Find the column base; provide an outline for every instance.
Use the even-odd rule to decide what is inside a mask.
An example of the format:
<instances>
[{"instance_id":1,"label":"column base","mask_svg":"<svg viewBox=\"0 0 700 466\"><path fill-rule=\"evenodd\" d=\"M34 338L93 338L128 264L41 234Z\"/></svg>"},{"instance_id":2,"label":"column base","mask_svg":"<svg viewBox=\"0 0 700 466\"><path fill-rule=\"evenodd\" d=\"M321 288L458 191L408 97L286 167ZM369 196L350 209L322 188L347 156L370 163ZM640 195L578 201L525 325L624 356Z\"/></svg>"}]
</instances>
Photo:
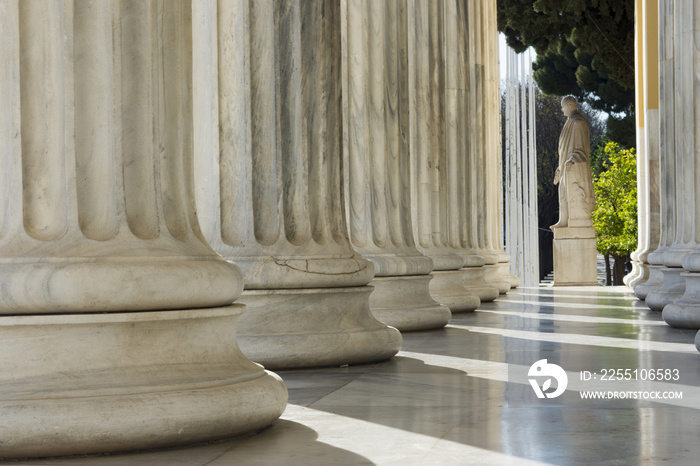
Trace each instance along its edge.
<instances>
[{"instance_id":1,"label":"column base","mask_svg":"<svg viewBox=\"0 0 700 466\"><path fill-rule=\"evenodd\" d=\"M681 274L685 282L685 291L682 297L663 308L662 317L665 322L672 327L681 328L700 329L700 273L690 273L686 272Z\"/></svg>"},{"instance_id":2,"label":"column base","mask_svg":"<svg viewBox=\"0 0 700 466\"><path fill-rule=\"evenodd\" d=\"M681 274L684 270L678 267L662 267L661 271L663 275L663 286L647 295L645 302L650 309L656 311L661 312L665 307L681 297L685 291L685 281Z\"/></svg>"},{"instance_id":3,"label":"column base","mask_svg":"<svg viewBox=\"0 0 700 466\"><path fill-rule=\"evenodd\" d=\"M506 292L501 292L502 287L497 287L496 283L508 288L505 290L510 290L510 284L505 282L498 273L497 265L486 265L481 267L465 267L461 269L464 279L464 288L471 294L477 296L481 302L489 302L495 300L500 294Z\"/></svg>"},{"instance_id":4,"label":"column base","mask_svg":"<svg viewBox=\"0 0 700 466\"><path fill-rule=\"evenodd\" d=\"M464 286L464 275L461 270L453 270L451 271L433 271L431 274L433 278L430 283L430 293L434 300L443 305L448 307L452 313L465 312L473 311L479 307L480 301L478 297L467 292Z\"/></svg>"},{"instance_id":5,"label":"column base","mask_svg":"<svg viewBox=\"0 0 700 466\"><path fill-rule=\"evenodd\" d=\"M647 280L633 288L634 293L637 298L641 300L645 300L649 294L653 293L658 290L663 286L663 275L662 271L663 267L662 265L650 265L648 268L649 272L649 276Z\"/></svg>"},{"instance_id":6,"label":"column base","mask_svg":"<svg viewBox=\"0 0 700 466\"><path fill-rule=\"evenodd\" d=\"M497 265L499 274L506 282L510 284L510 288L516 288L520 286L520 279L511 273L510 268L510 261L505 262L499 262Z\"/></svg>"},{"instance_id":7,"label":"column base","mask_svg":"<svg viewBox=\"0 0 700 466\"><path fill-rule=\"evenodd\" d=\"M257 431L274 422L286 408L287 392L281 378L246 359L236 346L236 320L245 307L236 304L228 307L177 311L0 317L0 405L3 421L0 425L0 458L43 457L149 449L196 443Z\"/></svg>"},{"instance_id":8,"label":"column base","mask_svg":"<svg viewBox=\"0 0 700 466\"><path fill-rule=\"evenodd\" d=\"M641 266L641 262L637 260L631 260L632 268L631 272L623 277L623 284L631 288L635 288L629 283L639 279L643 272Z\"/></svg>"},{"instance_id":9,"label":"column base","mask_svg":"<svg viewBox=\"0 0 700 466\"><path fill-rule=\"evenodd\" d=\"M451 320L451 311L445 306L434 301L430 294L429 283L433 277L429 275L415 275L411 276L377 277L369 284L375 287L369 298L369 302L372 313L378 320L396 328L401 331L429 330L443 328Z\"/></svg>"},{"instance_id":10,"label":"column base","mask_svg":"<svg viewBox=\"0 0 700 466\"><path fill-rule=\"evenodd\" d=\"M389 359L401 349L402 337L398 330L380 322L371 314L368 300L373 287L362 287L294 289L244 290L239 302L247 305L247 313L241 318L237 339L242 352L252 360L272 369L285 369L371 363Z\"/></svg>"},{"instance_id":11,"label":"column base","mask_svg":"<svg viewBox=\"0 0 700 466\"><path fill-rule=\"evenodd\" d=\"M581 228L554 228L554 236L554 281L553 286L597 286L597 262L596 241L593 229Z\"/></svg>"},{"instance_id":12,"label":"column base","mask_svg":"<svg viewBox=\"0 0 700 466\"><path fill-rule=\"evenodd\" d=\"M696 249L691 252L685 255L682 260L682 266L685 270L696 271L700 271L700 252Z\"/></svg>"},{"instance_id":13,"label":"column base","mask_svg":"<svg viewBox=\"0 0 700 466\"><path fill-rule=\"evenodd\" d=\"M642 262L633 262L633 268L632 272L623 278L623 283L631 289L634 290L639 286L645 284L648 280L650 275L649 264Z\"/></svg>"},{"instance_id":14,"label":"column base","mask_svg":"<svg viewBox=\"0 0 700 466\"><path fill-rule=\"evenodd\" d=\"M484 265L485 272L484 279L488 285L494 287L498 290L499 294L504 294L508 292L511 288L511 283L507 281L501 276L498 264L491 265Z\"/></svg>"}]
</instances>

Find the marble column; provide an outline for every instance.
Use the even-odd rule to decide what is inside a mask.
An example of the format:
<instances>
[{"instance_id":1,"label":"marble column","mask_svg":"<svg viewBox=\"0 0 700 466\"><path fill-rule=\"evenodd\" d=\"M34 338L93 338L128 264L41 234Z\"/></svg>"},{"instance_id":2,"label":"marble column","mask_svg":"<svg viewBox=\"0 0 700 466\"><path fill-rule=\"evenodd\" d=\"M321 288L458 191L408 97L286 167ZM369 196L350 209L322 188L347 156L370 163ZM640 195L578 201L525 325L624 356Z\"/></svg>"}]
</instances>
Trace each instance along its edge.
<instances>
[{"instance_id":1,"label":"marble column","mask_svg":"<svg viewBox=\"0 0 700 466\"><path fill-rule=\"evenodd\" d=\"M374 276L374 265L356 254L349 243L342 203L341 155L341 3L329 0L249 1L223 0L195 3L195 35L198 43L213 44L215 51L211 56L195 51L195 69L202 73L195 81L196 120L200 126L195 133L197 204L204 235L217 252L242 266L246 287L240 300L249 310L240 320L238 341L245 355L269 368L288 368L366 363L387 359L397 353L401 344L401 333L372 317L368 302L372 288L367 286Z\"/></svg>"},{"instance_id":2,"label":"marble column","mask_svg":"<svg viewBox=\"0 0 700 466\"><path fill-rule=\"evenodd\" d=\"M663 255L671 246L675 237L675 218L676 214L675 203L675 125L674 84L674 67L673 2L664 2L660 5L659 40L659 115L658 121L659 137L659 178L660 184L658 188L660 209L660 235L658 247L647 256L649 276L645 282L628 283L633 289L636 296L644 300L651 293L660 289L663 284Z\"/></svg>"},{"instance_id":3,"label":"marble column","mask_svg":"<svg viewBox=\"0 0 700 466\"><path fill-rule=\"evenodd\" d=\"M641 284L649 278L649 269L644 265L648 262L646 257L640 258L640 254L648 255L648 223L649 205L647 169L647 160L645 130L645 113L644 109L645 99L645 92L644 68L647 58L644 52L644 13L643 0L635 0L634 48L635 56L635 108L640 110L635 113L637 173L638 199L638 242L637 249L630 254L632 271L623 278L623 282L634 290L637 284Z\"/></svg>"},{"instance_id":4,"label":"marble column","mask_svg":"<svg viewBox=\"0 0 700 466\"><path fill-rule=\"evenodd\" d=\"M695 116L697 105L688 105L688 102L695 102L697 92L695 80L696 68L698 60L694 46L694 13L699 7L689 0L674 3L671 9L667 4L662 10L661 24L665 25L664 36L673 35L673 73L674 105L673 118L675 161L674 186L665 186L667 193L672 188L674 192L675 234L672 243L663 253L662 262L663 286L648 293L645 301L652 310L661 311L668 305L685 294L685 285L683 263L684 257L695 249L699 245L696 235L696 195L700 186L696 172L700 167L697 159L700 155L696 148L697 123L700 119ZM672 325L678 325L679 318L673 317L678 308L664 316L666 321ZM670 31L669 16L673 18L673 32ZM667 111L663 116L669 121L669 116Z\"/></svg>"},{"instance_id":5,"label":"marble column","mask_svg":"<svg viewBox=\"0 0 700 466\"><path fill-rule=\"evenodd\" d=\"M456 150L465 153L466 138L455 138L457 132L451 129L450 148L446 148L446 117L453 119L458 115L450 108L450 114L446 115L445 102L446 97L445 74L444 1L425 2L410 0L408 4L409 16L409 100L413 111L410 116L411 194L414 235L418 249L433 260L433 279L430 284L431 295L440 303L449 307L452 312L468 311L476 309L480 303L479 297L467 291L466 277L461 271L465 264L465 256L459 254L467 239L467 226L463 221L466 215L465 178L459 179L461 174L465 172L465 156L457 157ZM472 265L476 267L483 266L484 258L474 256ZM451 105L461 105L464 110L465 102L450 96Z\"/></svg>"},{"instance_id":6,"label":"marble column","mask_svg":"<svg viewBox=\"0 0 700 466\"><path fill-rule=\"evenodd\" d=\"M700 82L700 52L694 44L700 37L700 5L690 1L675 3L676 14L675 19L680 22L680 34L676 34L676 41L680 47L679 56L681 63L675 72L680 73L683 87L676 90L676 127L682 119L681 146L683 159L681 169L677 171L677 179L681 177L683 185L679 208L684 221L682 251L686 252L682 257L677 253L674 259L681 259L682 272L680 276L684 284L684 292L681 297L663 308L663 318L670 326L696 329L700 329L700 218L697 214L697 206L700 206L700 94L697 89ZM677 149L680 142L676 139ZM673 251L673 245L668 251Z\"/></svg>"},{"instance_id":7,"label":"marble column","mask_svg":"<svg viewBox=\"0 0 700 466\"><path fill-rule=\"evenodd\" d=\"M411 215L409 131L408 52L408 25L407 4L406 0L349 0L342 2L343 28L343 131L347 223L353 248L374 264L375 277L371 284L375 288L370 297L370 306L374 315L380 320L403 331L442 328L450 321L451 311L433 300L429 291L433 261L419 252L414 243Z\"/></svg>"},{"instance_id":8,"label":"marble column","mask_svg":"<svg viewBox=\"0 0 700 466\"><path fill-rule=\"evenodd\" d=\"M637 59L636 69L637 83L637 123L638 150L637 154L638 196L639 211L638 228L639 234L638 249L631 254L633 266L632 272L624 278L624 283L634 290L649 279L651 270L648 255L660 246L660 154L659 67L660 63L659 46L659 9L658 0L638 0L636 9ZM649 294L646 287L639 292L643 295Z\"/></svg>"},{"instance_id":9,"label":"marble column","mask_svg":"<svg viewBox=\"0 0 700 466\"><path fill-rule=\"evenodd\" d=\"M488 110L487 91L484 62L485 30L484 12L478 2L464 2L452 0L443 0L444 25L445 121L444 126L447 156L448 218L450 247L465 260L461 271L467 291L479 297L482 302L495 300L499 292L511 288L499 277L496 264L499 258L486 245L488 235L487 204L490 196L487 178L488 168L488 132L486 116Z\"/></svg>"},{"instance_id":10,"label":"marble column","mask_svg":"<svg viewBox=\"0 0 700 466\"><path fill-rule=\"evenodd\" d=\"M487 175L485 183L487 187L487 249L497 256L498 275L512 288L519 286L520 280L510 272L510 254L505 251L504 246L503 214L504 210L503 201L503 175L501 137L501 94L500 90L497 18L497 2L492 0L481 3L484 10L484 30L482 36L485 42L485 68L487 88L485 96L485 101L487 105L485 112L486 163Z\"/></svg>"},{"instance_id":11,"label":"marble column","mask_svg":"<svg viewBox=\"0 0 700 466\"><path fill-rule=\"evenodd\" d=\"M202 238L193 206L192 171L191 2L78 0L50 2L7 0L0 3L0 173L0 331L0 458L47 456L156 448L211 440L258 430L272 423L286 407L287 391L279 378L246 359L236 346L236 324L245 306L233 303L244 287L240 269L215 254Z\"/></svg>"},{"instance_id":12,"label":"marble column","mask_svg":"<svg viewBox=\"0 0 700 466\"><path fill-rule=\"evenodd\" d=\"M506 293L517 279L510 274L509 267L510 256L504 252L502 245L492 244L494 227L491 218L501 216L497 203L500 193L501 172L496 170L499 168L501 155L493 141L500 140L500 119L499 114L500 92L495 88L497 72L497 44L497 33L494 28L496 5L495 1L469 0L464 4L467 11L462 19L467 27L463 32L461 41L468 43L466 57L469 70L469 106L467 123L469 136L469 160L466 174L472 179L471 190L476 190L476 197L471 197L472 205L468 206L475 212L470 217L472 226L472 234L475 240L473 247L477 254L484 257L484 265L479 274L481 280L498 289L500 293ZM446 17L450 17L453 13L446 10Z\"/></svg>"}]
</instances>

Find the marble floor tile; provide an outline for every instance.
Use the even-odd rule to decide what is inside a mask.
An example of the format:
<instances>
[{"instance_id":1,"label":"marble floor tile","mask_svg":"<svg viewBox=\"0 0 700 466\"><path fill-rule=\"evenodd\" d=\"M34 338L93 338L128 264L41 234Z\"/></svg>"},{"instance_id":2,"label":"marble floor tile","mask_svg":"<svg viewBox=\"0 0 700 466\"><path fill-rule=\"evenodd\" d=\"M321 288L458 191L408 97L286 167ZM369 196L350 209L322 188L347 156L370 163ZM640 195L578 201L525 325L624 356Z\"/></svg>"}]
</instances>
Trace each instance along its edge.
<instances>
[{"instance_id":1,"label":"marble floor tile","mask_svg":"<svg viewBox=\"0 0 700 466\"><path fill-rule=\"evenodd\" d=\"M258 435L185 448L151 452L94 457L27 460L18 465L278 465L361 465L554 464L558 465L697 464L700 453L700 357L693 343L694 331L672 329L622 287L519 288L472 313L456 314L444 330L405 333L402 351L390 361L368 365L279 372L289 388L289 404L281 419ZM561 367L569 380L566 390L557 398L539 399L530 385L528 371L541 358ZM677 380L600 380L603 369L677 370ZM584 399L585 392L614 392L625 393L680 393L682 397L662 399ZM597 374L596 379L582 380L582 370Z\"/></svg>"}]
</instances>

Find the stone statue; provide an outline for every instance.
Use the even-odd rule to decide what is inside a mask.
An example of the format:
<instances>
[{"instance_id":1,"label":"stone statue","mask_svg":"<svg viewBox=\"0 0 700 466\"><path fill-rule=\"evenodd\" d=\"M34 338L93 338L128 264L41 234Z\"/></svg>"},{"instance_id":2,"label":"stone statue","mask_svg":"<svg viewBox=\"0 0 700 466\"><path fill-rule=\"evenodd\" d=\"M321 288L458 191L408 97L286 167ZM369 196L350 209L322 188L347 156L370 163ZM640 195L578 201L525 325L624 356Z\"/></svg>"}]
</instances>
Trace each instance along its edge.
<instances>
[{"instance_id":1,"label":"stone statue","mask_svg":"<svg viewBox=\"0 0 700 466\"><path fill-rule=\"evenodd\" d=\"M558 222L550 227L554 234L553 248L554 270L554 286L597 285L596 240L591 214L595 204L595 200L589 161L590 149L590 141L589 126L585 118L577 109L577 101L573 96L567 96L562 99L562 112L568 117L560 135L558 148L559 162L555 175L554 184L559 186L560 217Z\"/></svg>"},{"instance_id":2,"label":"stone statue","mask_svg":"<svg viewBox=\"0 0 700 466\"><path fill-rule=\"evenodd\" d=\"M550 227L551 229L569 227L592 227L591 213L595 206L595 200L589 159L590 151L590 141L589 126L583 114L578 111L577 100L571 96L567 96L562 99L562 112L568 117L560 135L558 148L559 162L555 175L554 184L559 186L560 217L558 222Z\"/></svg>"}]
</instances>

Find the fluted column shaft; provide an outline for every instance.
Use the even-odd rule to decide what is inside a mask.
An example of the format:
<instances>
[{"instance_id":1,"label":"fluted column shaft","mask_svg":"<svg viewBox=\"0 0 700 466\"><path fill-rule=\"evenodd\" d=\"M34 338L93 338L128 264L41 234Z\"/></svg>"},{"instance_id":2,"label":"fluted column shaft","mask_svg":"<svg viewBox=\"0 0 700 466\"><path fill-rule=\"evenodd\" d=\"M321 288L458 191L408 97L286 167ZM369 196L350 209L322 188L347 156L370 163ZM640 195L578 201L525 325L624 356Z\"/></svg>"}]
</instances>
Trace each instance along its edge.
<instances>
[{"instance_id":1,"label":"fluted column shaft","mask_svg":"<svg viewBox=\"0 0 700 466\"><path fill-rule=\"evenodd\" d=\"M408 25L407 4L405 0L372 1L368 0L350 0L342 3L344 22L343 48L344 144L346 208L351 242L355 250L374 264L375 277L371 284L375 288L369 300L372 312L378 319L401 330L440 328L450 322L450 310L432 300L429 291L433 261L419 252L415 246L411 218L409 130L408 47Z\"/></svg>"},{"instance_id":2,"label":"fluted column shaft","mask_svg":"<svg viewBox=\"0 0 700 466\"><path fill-rule=\"evenodd\" d=\"M647 84L644 80L644 68L646 60L644 42L644 11L643 0L635 0L635 23L634 28L635 40L634 44L635 62L635 108L640 109L635 116L637 167L638 205L638 248L630 254L632 265L632 272L623 279L625 284L635 281L647 279L648 270L643 267L645 260L640 260L639 254L644 252L648 245L648 184L645 178L647 171L647 162L645 130L645 114L644 110L645 98L644 90Z\"/></svg>"},{"instance_id":3,"label":"fluted column shaft","mask_svg":"<svg viewBox=\"0 0 700 466\"><path fill-rule=\"evenodd\" d=\"M692 2L681 2L674 5L679 14L674 15L674 19L680 23L680 36L676 33L676 43L681 42L676 49L676 57L681 59L674 72L681 74L681 89L676 89L676 128L683 127L677 133L676 146L677 154L681 150L680 161L676 161L676 186L676 201L677 214L683 222L677 221L674 242L663 254L664 264L664 284L670 273L666 270L683 270L680 274L683 294L672 303L663 308L663 318L670 326L696 329L700 329L700 222L696 210L700 203L700 154L698 148L700 144L700 94L697 89L699 80L698 75L700 68L700 53L694 45L700 34L699 6ZM696 337L696 344L700 349L700 340Z\"/></svg>"},{"instance_id":4,"label":"fluted column shaft","mask_svg":"<svg viewBox=\"0 0 700 466\"><path fill-rule=\"evenodd\" d=\"M444 132L444 101L445 97L444 62L443 1L427 2L408 0L409 20L409 98L413 111L410 120L411 182L412 207L414 234L418 249L433 260L433 279L430 285L431 294L436 301L449 307L453 312L475 309L479 304L479 297L466 293L459 270L464 266L464 259L450 247L447 226L449 220L447 198L448 189L446 181L447 171Z\"/></svg>"},{"instance_id":5,"label":"fluted column shaft","mask_svg":"<svg viewBox=\"0 0 700 466\"><path fill-rule=\"evenodd\" d=\"M473 309L476 303L469 295L492 301L498 294L498 290L484 281L484 257L477 252L485 246L486 236L484 211L478 205L487 202L482 160L485 141L483 120L474 116L487 107L484 101L484 68L478 57L483 55L483 41L478 46L469 31L484 31L482 12L475 4L446 0L433 2L409 2L414 20L409 35L411 94L415 109L411 123L411 152L414 172L413 181L415 233L419 250L433 259L434 268L431 292L436 300L449 306L453 311Z\"/></svg>"},{"instance_id":6,"label":"fluted column shaft","mask_svg":"<svg viewBox=\"0 0 700 466\"><path fill-rule=\"evenodd\" d=\"M287 394L281 380L245 358L236 346L236 322L244 306L232 303L244 288L240 268L216 255L202 238L193 204L192 167L193 148L191 2L81 0L48 2L17 0L0 2L0 109L0 287L0 403L4 415L0 431L0 457L49 456L152 448L199 442L257 430L273 422L286 406Z\"/></svg>"},{"instance_id":7,"label":"fluted column shaft","mask_svg":"<svg viewBox=\"0 0 700 466\"><path fill-rule=\"evenodd\" d=\"M448 192L454 195L455 200L448 203L448 216L450 220L451 237L450 246L465 260L462 272L466 289L479 297L481 301L491 301L498 296L499 288L494 282L502 283L504 290L509 287L497 276L496 255L487 252L487 205L490 188L487 184L488 133L486 114L490 105L486 98L488 94L484 62L485 47L488 45L485 14L486 10L474 3L449 0L444 3L445 31L445 60L446 92L445 103L446 113L445 127L447 146L447 180ZM490 280L485 278L490 268L493 275ZM483 266L488 262L494 267Z\"/></svg>"},{"instance_id":8,"label":"fluted column shaft","mask_svg":"<svg viewBox=\"0 0 700 466\"><path fill-rule=\"evenodd\" d=\"M200 103L196 119L204 122L195 135L195 147L204 149L213 134L217 134L210 153L197 153L197 203L204 233L217 252L242 266L246 286L241 300L250 310L241 320L239 343L246 356L269 367L291 367L368 362L390 358L400 347L400 333L373 319L367 303L371 288L366 286L374 276L374 266L355 253L348 242L341 197L341 4L330 0L250 1L220 0L214 5L194 5L212 18L209 25L196 29L195 36L216 37L216 54L195 53L195 68L205 70L206 79L195 82L195 100Z\"/></svg>"},{"instance_id":9,"label":"fluted column shaft","mask_svg":"<svg viewBox=\"0 0 700 466\"><path fill-rule=\"evenodd\" d=\"M694 44L694 10L700 7L688 0L674 3L674 20L675 50L674 54L675 142L676 162L675 166L676 192L675 201L676 219L675 237L670 249L663 254L663 266L681 268L684 256L696 247L695 232L696 214L695 210L696 194L695 178L696 174L696 132L695 105L687 105L687 102L695 102L696 96L700 96L695 89L695 71L697 59Z\"/></svg>"},{"instance_id":10,"label":"fluted column shaft","mask_svg":"<svg viewBox=\"0 0 700 466\"><path fill-rule=\"evenodd\" d=\"M475 279L497 288L500 293L506 293L512 284L500 274L498 263L505 259L502 247L497 248L491 245L491 217L501 215L491 210L498 207L493 205L494 189L498 188L500 181L500 174L493 173L500 159L500 152L493 151L491 140L499 135L499 119L492 116L494 98L500 103L500 94L493 92L492 63L495 55L489 55L489 51L497 42L497 33L491 27L496 5L493 1L470 0L466 2L467 14L463 21L469 25L463 33L464 40L468 45L465 56L468 66L470 78L469 118L464 122L469 141L467 179L471 181L468 189L474 192L467 207L471 212L469 222L471 226L471 257L483 257L484 267L476 273ZM466 266L471 262L467 257Z\"/></svg>"},{"instance_id":11,"label":"fluted column shaft","mask_svg":"<svg viewBox=\"0 0 700 466\"><path fill-rule=\"evenodd\" d=\"M672 245L675 237L676 219L676 210L675 206L676 186L675 160L677 155L675 149L674 54L674 19L673 14L674 6L673 2L660 2L659 7L659 92L660 96L659 103L658 133L659 145L659 204L660 208L659 219L659 236L658 247L651 252L647 257L649 276L647 280L634 283L634 277L630 277L628 285L633 288L635 295L641 299L645 299L649 294L659 290L663 284L663 255Z\"/></svg>"},{"instance_id":12,"label":"fluted column shaft","mask_svg":"<svg viewBox=\"0 0 700 466\"><path fill-rule=\"evenodd\" d=\"M658 247L660 231L659 216L660 203L659 186L659 61L658 17L659 9L658 0L639 0L636 6L637 64L636 68L637 84L637 108L642 109L637 112L638 132L638 160L637 167L639 202L639 234L638 249L631 254L634 269L623 281L634 290L638 285L647 281L649 277L649 268L648 255Z\"/></svg>"},{"instance_id":13,"label":"fluted column shaft","mask_svg":"<svg viewBox=\"0 0 700 466\"><path fill-rule=\"evenodd\" d=\"M485 45L485 81L487 86L485 92L486 109L484 114L485 122L485 155L486 177L484 182L487 189L486 214L486 250L492 252L497 258L497 275L511 287L517 287L520 283L518 278L510 273L510 255L504 250L503 217L503 175L501 141L501 119L500 115L501 103L501 94L500 90L497 18L497 6L495 1L481 2L484 10L484 30L483 34ZM487 281L496 285L500 283L491 281L490 277L487 272Z\"/></svg>"},{"instance_id":14,"label":"fluted column shaft","mask_svg":"<svg viewBox=\"0 0 700 466\"><path fill-rule=\"evenodd\" d=\"M650 292L645 299L651 309L660 311L684 294L686 282L682 276L684 258L698 246L696 235L696 214L695 209L698 192L698 176L696 171L700 169L696 147L700 139L696 126L700 119L695 116L695 105L688 105L687 102L694 102L697 95L695 78L696 68L700 64L693 43L695 35L694 10L698 7L692 1L683 1L673 3L673 8L662 5L661 11L665 37L672 33L674 38L673 67L674 110L673 117L675 160L674 185L666 187L674 189L673 197L675 216L675 234L669 247L663 252L662 259L663 286ZM671 325L680 325L671 313L666 313L665 318ZM668 23L670 14L673 19L673 33ZM668 123L670 119L668 115L664 115Z\"/></svg>"},{"instance_id":15,"label":"fluted column shaft","mask_svg":"<svg viewBox=\"0 0 700 466\"><path fill-rule=\"evenodd\" d=\"M227 305L242 291L242 280L237 268L218 259L202 239L194 212L190 207L191 182L186 176L191 168L191 100L184 91L192 85L188 49L188 9L169 5L162 7L177 20L162 21L154 2L115 3L111 2L30 2L5 2L3 53L3 114L0 118L2 182L0 190L0 260L4 263L0 273L4 291L0 297L0 314L144 310ZM110 285L127 281L131 283L128 291ZM193 281L189 275L197 269L202 274ZM162 30L156 35L152 21Z\"/></svg>"}]
</instances>

